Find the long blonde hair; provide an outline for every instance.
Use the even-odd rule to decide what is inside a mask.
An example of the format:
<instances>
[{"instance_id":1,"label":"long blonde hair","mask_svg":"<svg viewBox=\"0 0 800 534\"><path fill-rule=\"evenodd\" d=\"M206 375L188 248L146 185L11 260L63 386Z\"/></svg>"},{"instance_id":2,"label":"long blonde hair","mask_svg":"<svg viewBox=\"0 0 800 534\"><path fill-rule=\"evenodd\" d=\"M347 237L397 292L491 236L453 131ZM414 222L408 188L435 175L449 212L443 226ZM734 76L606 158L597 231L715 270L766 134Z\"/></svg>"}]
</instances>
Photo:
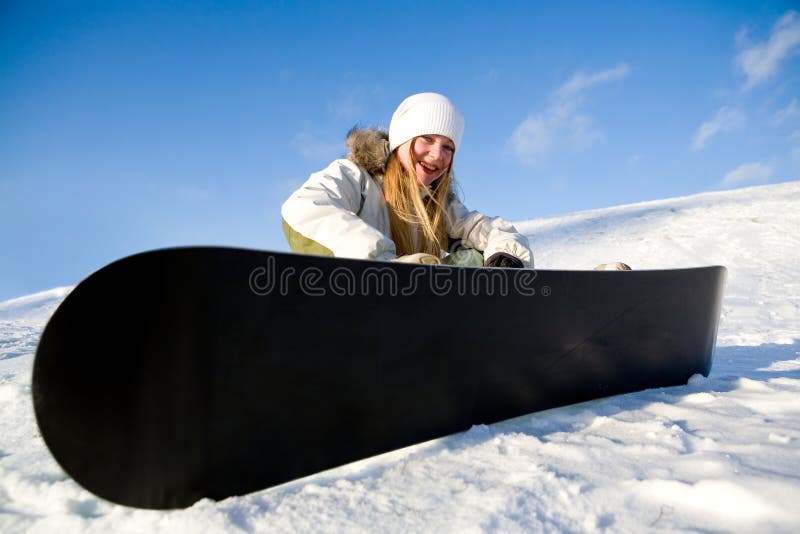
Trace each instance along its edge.
<instances>
[{"instance_id":1,"label":"long blonde hair","mask_svg":"<svg viewBox=\"0 0 800 534\"><path fill-rule=\"evenodd\" d=\"M452 174L452 162L443 175L430 185L426 195L424 187L418 182L417 178L406 171L394 150L388 157L383 180L383 187L389 213L392 238L395 243L398 256L402 255L423 252L440 257L449 244L445 224L447 203L451 188ZM409 144L410 161L417 163L412 153L416 138Z\"/></svg>"}]
</instances>

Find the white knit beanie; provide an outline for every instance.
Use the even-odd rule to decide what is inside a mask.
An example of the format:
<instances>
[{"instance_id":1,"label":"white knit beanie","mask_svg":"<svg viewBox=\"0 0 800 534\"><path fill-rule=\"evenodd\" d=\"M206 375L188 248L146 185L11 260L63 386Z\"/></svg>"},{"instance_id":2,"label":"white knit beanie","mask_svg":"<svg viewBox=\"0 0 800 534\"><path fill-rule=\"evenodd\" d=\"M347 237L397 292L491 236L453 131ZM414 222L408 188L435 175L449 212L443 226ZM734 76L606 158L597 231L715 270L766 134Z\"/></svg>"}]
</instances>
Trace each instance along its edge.
<instances>
[{"instance_id":1,"label":"white knit beanie","mask_svg":"<svg viewBox=\"0 0 800 534\"><path fill-rule=\"evenodd\" d=\"M465 120L449 99L439 93L419 93L405 99L393 114L389 130L389 148L390 152L408 140L421 135L442 135L452 139L457 150L462 138Z\"/></svg>"}]
</instances>

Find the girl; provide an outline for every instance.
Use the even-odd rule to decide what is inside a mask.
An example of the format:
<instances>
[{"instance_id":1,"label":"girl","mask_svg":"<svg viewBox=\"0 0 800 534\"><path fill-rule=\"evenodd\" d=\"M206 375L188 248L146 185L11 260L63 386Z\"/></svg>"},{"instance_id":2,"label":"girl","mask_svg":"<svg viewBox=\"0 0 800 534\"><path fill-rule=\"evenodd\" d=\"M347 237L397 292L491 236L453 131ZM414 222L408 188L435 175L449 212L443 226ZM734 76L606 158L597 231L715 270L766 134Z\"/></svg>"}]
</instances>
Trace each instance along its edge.
<instances>
[{"instance_id":1,"label":"girl","mask_svg":"<svg viewBox=\"0 0 800 534\"><path fill-rule=\"evenodd\" d=\"M314 173L282 206L283 227L291 249L296 252L354 258L402 261L416 263L441 263L464 266L511 267L532 267L532 255L527 239L505 220L467 210L454 193L453 160L461 141L464 123L461 114L445 96L434 93L419 93L406 98L393 114L388 134L382 131L354 129L348 134L346 143L351 152L346 159L337 159L324 170Z\"/></svg>"}]
</instances>

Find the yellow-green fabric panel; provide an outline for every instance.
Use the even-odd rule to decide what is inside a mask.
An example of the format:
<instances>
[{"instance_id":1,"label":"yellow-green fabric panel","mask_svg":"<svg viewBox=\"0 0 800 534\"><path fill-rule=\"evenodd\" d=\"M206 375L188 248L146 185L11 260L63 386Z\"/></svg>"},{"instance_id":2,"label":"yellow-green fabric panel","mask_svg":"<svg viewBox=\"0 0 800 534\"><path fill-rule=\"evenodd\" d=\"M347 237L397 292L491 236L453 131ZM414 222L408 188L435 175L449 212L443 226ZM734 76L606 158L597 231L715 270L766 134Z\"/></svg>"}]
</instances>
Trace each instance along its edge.
<instances>
[{"instance_id":1,"label":"yellow-green fabric panel","mask_svg":"<svg viewBox=\"0 0 800 534\"><path fill-rule=\"evenodd\" d=\"M295 230L282 218L282 224L283 230L291 250L297 253L330 256L334 255L332 251L326 247L311 239L304 236Z\"/></svg>"}]
</instances>

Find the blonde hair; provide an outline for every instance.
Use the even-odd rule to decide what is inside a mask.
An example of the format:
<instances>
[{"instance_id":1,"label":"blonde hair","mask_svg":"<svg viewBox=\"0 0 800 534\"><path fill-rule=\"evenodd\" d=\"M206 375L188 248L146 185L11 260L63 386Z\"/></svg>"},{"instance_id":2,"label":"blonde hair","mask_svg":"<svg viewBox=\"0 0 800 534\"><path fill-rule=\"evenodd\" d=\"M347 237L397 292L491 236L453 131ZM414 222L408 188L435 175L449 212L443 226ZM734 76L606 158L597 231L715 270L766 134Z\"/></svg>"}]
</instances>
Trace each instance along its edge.
<instances>
[{"instance_id":1,"label":"blonde hair","mask_svg":"<svg viewBox=\"0 0 800 534\"><path fill-rule=\"evenodd\" d=\"M452 162L443 175L431 184L426 195L425 188L402 165L395 150L388 156L383 181L383 188L389 214L392 238L395 243L397 254L402 255L423 252L440 257L448 245L445 221L445 212L452 181ZM409 145L410 161L417 163L413 155L415 137Z\"/></svg>"}]
</instances>

